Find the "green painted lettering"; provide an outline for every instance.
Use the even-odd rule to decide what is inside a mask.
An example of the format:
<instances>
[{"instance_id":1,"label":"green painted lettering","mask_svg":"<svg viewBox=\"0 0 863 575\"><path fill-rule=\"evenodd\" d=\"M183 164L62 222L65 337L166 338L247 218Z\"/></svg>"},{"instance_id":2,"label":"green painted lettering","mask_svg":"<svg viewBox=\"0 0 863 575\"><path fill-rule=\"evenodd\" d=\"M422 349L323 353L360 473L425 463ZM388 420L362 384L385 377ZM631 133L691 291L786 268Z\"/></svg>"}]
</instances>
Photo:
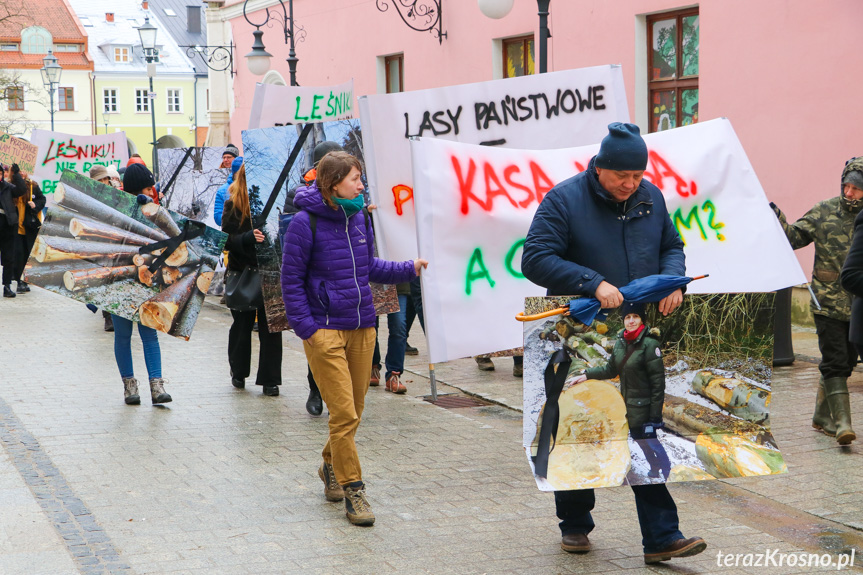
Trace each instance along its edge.
<instances>
[{"instance_id":1,"label":"green painted lettering","mask_svg":"<svg viewBox=\"0 0 863 575\"><path fill-rule=\"evenodd\" d=\"M476 248L471 257L467 268L466 283L466 294L471 296L472 290L472 283L480 279L485 278L489 284L493 289L495 283L490 274L483 261L482 252L480 248Z\"/></svg>"},{"instance_id":2,"label":"green painted lettering","mask_svg":"<svg viewBox=\"0 0 863 575\"><path fill-rule=\"evenodd\" d=\"M319 101L324 99L323 95L313 95L312 107L310 117L313 120L321 120L323 119L319 112L316 116L316 112L320 111Z\"/></svg>"},{"instance_id":3,"label":"green painted lettering","mask_svg":"<svg viewBox=\"0 0 863 575\"><path fill-rule=\"evenodd\" d=\"M724 223L719 222L715 222L716 213L716 208L711 200L706 200L702 206L703 211L708 212L708 227L716 232L717 239L724 242L725 236L717 230L724 228Z\"/></svg>"},{"instance_id":4,"label":"green painted lettering","mask_svg":"<svg viewBox=\"0 0 863 575\"><path fill-rule=\"evenodd\" d=\"M300 111L301 97L297 95L296 100L295 120L303 121L307 121L309 119L308 117L300 116Z\"/></svg>"},{"instance_id":5,"label":"green painted lettering","mask_svg":"<svg viewBox=\"0 0 863 575\"><path fill-rule=\"evenodd\" d=\"M682 209L678 208L674 213L673 218L673 222L685 246L686 242L681 228L692 229L693 225L693 220L698 227L703 240L707 240L707 237L698 213L698 205L692 207L689 213L685 218L682 214Z\"/></svg>"},{"instance_id":6,"label":"green painted lettering","mask_svg":"<svg viewBox=\"0 0 863 575\"><path fill-rule=\"evenodd\" d=\"M521 239L515 242L508 252L505 258L505 269L514 277L518 279L524 279L525 277L520 270L516 270L512 265L516 255L523 246L526 240L525 239Z\"/></svg>"}]
</instances>

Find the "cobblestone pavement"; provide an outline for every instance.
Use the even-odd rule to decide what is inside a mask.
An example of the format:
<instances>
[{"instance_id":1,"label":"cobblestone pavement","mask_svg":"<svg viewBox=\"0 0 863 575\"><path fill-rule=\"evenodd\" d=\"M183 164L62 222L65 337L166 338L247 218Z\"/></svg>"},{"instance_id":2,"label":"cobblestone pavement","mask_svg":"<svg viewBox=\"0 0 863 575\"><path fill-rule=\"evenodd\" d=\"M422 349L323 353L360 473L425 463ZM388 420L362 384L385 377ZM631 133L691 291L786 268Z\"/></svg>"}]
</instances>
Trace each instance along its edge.
<instances>
[{"instance_id":1,"label":"cobblestone pavement","mask_svg":"<svg viewBox=\"0 0 863 575\"><path fill-rule=\"evenodd\" d=\"M36 288L30 294L0 301L0 443L0 574L191 573L435 573L813 573L823 568L717 566L717 553L805 552L834 555L854 551L859 566L863 557L863 487L860 441L845 449L808 427L817 367L804 361L776 371L773 401L774 431L790 468L787 475L768 478L676 484L670 487L680 508L682 531L706 538L709 550L697 557L649 567L643 564L634 503L629 488L599 490L590 555L571 556L560 551L552 496L537 491L521 450L521 382L511 375L511 359L496 358L497 372L480 373L470 358L438 366L439 392L484 395L500 405L449 411L422 400L429 391L422 336L417 327L410 338L421 354L408 360L407 396L392 396L379 387L370 390L358 440L369 496L378 520L373 528L349 526L342 505L325 502L317 473L327 420L306 414L306 364L295 336L286 336L282 396L265 398L253 384L241 391L230 386L225 350L230 317L225 309L207 303L189 343L160 335L167 386L175 401L164 406L125 406L112 352L112 335L102 332L102 320L76 303ZM863 424L863 375L855 374L851 384L855 420ZM132 342L138 378L146 379L137 335Z\"/></svg>"}]
</instances>

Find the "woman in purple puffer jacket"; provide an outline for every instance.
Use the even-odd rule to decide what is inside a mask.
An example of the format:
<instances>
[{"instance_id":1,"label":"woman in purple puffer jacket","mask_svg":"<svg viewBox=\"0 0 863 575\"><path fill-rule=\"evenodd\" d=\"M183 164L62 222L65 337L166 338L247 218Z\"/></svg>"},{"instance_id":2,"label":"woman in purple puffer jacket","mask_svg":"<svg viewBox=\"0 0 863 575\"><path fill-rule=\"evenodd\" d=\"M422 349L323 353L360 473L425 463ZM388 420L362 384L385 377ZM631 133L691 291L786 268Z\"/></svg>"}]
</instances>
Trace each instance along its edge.
<instances>
[{"instance_id":1,"label":"woman in purple puffer jacket","mask_svg":"<svg viewBox=\"0 0 863 575\"><path fill-rule=\"evenodd\" d=\"M285 236L281 276L283 297L288 321L303 343L308 362L329 411L329 438L323 450L323 461L318 473L325 485L324 496L331 501L345 500L346 514L350 522L357 525L372 525L375 518L367 501L354 437L363 412L365 395L368 390L375 336L375 311L369 282L394 284L411 281L427 263L423 260L392 262L374 258L374 238L370 222L363 212L361 163L347 152L331 152L322 159L317 169L317 179L311 185L298 189L293 204L300 210L291 221Z\"/></svg>"}]
</instances>

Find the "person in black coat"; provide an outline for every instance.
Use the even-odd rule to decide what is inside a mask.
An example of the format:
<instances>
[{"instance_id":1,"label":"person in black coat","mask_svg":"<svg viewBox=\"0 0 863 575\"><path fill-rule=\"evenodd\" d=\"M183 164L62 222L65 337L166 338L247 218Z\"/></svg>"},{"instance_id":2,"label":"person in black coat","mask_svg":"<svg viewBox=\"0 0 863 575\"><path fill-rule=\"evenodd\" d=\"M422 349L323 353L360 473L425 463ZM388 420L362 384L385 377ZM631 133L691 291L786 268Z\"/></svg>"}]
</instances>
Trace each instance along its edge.
<instances>
[{"instance_id":1,"label":"person in black coat","mask_svg":"<svg viewBox=\"0 0 863 575\"><path fill-rule=\"evenodd\" d=\"M23 272L41 226L42 218L42 211L46 204L46 199L38 184L30 179L27 173L19 170L17 165L13 164L11 182L21 194L17 201L19 212L19 223L17 231L15 259L15 278L17 282L17 294L30 292L28 284L22 280Z\"/></svg>"},{"instance_id":2,"label":"person in black coat","mask_svg":"<svg viewBox=\"0 0 863 575\"><path fill-rule=\"evenodd\" d=\"M282 332L269 333L265 309L262 304L258 310L245 311L230 309L233 319L229 334L229 345L228 352L232 383L237 388L243 388L251 370L251 334L257 316L259 326L258 333L260 345L256 384L262 386L264 395L278 396L281 383L282 345ZM222 217L222 231L229 235L224 248L228 253L226 274L241 274L246 267L257 268L256 244L265 240L263 231L253 228L244 165L237 172L234 181L229 188L229 197L225 202Z\"/></svg>"},{"instance_id":3,"label":"person in black coat","mask_svg":"<svg viewBox=\"0 0 863 575\"><path fill-rule=\"evenodd\" d=\"M594 296L605 309L618 308L624 301L619 289L633 280L653 274L685 275L685 258L682 241L669 216L662 193L656 186L643 179L648 161L648 151L637 125L616 122L609 125L609 134L603 140L598 154L590 160L587 170L555 186L544 198L533 219L523 248L522 272L529 281L548 289L548 295L575 295ZM664 483L632 486L642 535L645 563L654 563L677 557L687 557L704 551L706 544L700 537L684 538L680 531L676 505ZM591 512L596 502L593 489L555 491L556 508L562 534L561 547L566 552L585 553L591 549L587 535L595 528ZM682 290L677 290L659 302L658 310L665 315L673 312L682 302Z\"/></svg>"},{"instance_id":4,"label":"person in black coat","mask_svg":"<svg viewBox=\"0 0 863 575\"><path fill-rule=\"evenodd\" d=\"M16 268L15 259L16 244L19 222L19 213L17 201L24 193L6 179L7 175L11 177L12 171L3 166L2 175L0 175L0 264L2 268L3 297L13 298L17 295L11 288L11 283L15 277ZM17 164L12 164L17 173Z\"/></svg>"}]
</instances>

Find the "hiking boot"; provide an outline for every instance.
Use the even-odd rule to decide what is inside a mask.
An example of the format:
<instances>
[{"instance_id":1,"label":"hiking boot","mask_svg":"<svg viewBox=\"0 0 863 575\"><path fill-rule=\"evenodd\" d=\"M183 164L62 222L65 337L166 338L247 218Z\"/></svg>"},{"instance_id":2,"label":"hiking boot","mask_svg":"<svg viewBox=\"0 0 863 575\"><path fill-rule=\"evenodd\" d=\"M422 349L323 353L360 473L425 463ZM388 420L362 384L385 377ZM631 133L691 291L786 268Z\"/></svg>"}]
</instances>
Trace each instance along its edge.
<instances>
[{"instance_id":1,"label":"hiking boot","mask_svg":"<svg viewBox=\"0 0 863 575\"><path fill-rule=\"evenodd\" d=\"M165 391L164 386L165 380L162 378L150 378L150 384L152 403L155 404L167 403L172 401L172 397Z\"/></svg>"},{"instance_id":2,"label":"hiking boot","mask_svg":"<svg viewBox=\"0 0 863 575\"><path fill-rule=\"evenodd\" d=\"M834 377L824 379L825 394L836 426L835 433L837 442L841 445L848 445L856 439L856 435L851 426L851 418L850 399L847 384L847 378L841 377Z\"/></svg>"},{"instance_id":3,"label":"hiking boot","mask_svg":"<svg viewBox=\"0 0 863 575\"><path fill-rule=\"evenodd\" d=\"M23 289L25 293L29 293L31 290L28 283L26 282L19 282L19 287L20 289L20 285L23 284Z\"/></svg>"},{"instance_id":4,"label":"hiking boot","mask_svg":"<svg viewBox=\"0 0 863 575\"><path fill-rule=\"evenodd\" d=\"M17 284L16 290L17 294L22 294L26 293L30 291L26 283L22 281L18 281Z\"/></svg>"},{"instance_id":5,"label":"hiking boot","mask_svg":"<svg viewBox=\"0 0 863 575\"><path fill-rule=\"evenodd\" d=\"M245 387L245 379L241 378L236 378L232 376L231 380L232 386L233 386L238 389L244 389Z\"/></svg>"},{"instance_id":6,"label":"hiking boot","mask_svg":"<svg viewBox=\"0 0 863 575\"><path fill-rule=\"evenodd\" d=\"M824 378L821 377L816 398L816 405L812 420L812 427L817 430L822 432L829 436L835 436L836 432L836 425L831 414L830 407L826 397L824 385Z\"/></svg>"},{"instance_id":7,"label":"hiking boot","mask_svg":"<svg viewBox=\"0 0 863 575\"><path fill-rule=\"evenodd\" d=\"M495 367L491 359L487 357L475 357L475 359L477 366L480 371L494 371Z\"/></svg>"},{"instance_id":8,"label":"hiking boot","mask_svg":"<svg viewBox=\"0 0 863 575\"><path fill-rule=\"evenodd\" d=\"M390 376L386 379L386 391L391 392L397 394L402 394L406 393L406 387L400 382L399 378L400 372L391 372Z\"/></svg>"},{"instance_id":9,"label":"hiking boot","mask_svg":"<svg viewBox=\"0 0 863 575\"><path fill-rule=\"evenodd\" d=\"M673 558L694 556L704 551L707 546L705 541L700 536L687 539L678 539L662 550L658 552L644 554L644 563L651 564L669 560Z\"/></svg>"},{"instance_id":10,"label":"hiking boot","mask_svg":"<svg viewBox=\"0 0 863 575\"><path fill-rule=\"evenodd\" d=\"M568 553L586 553L590 551L590 543L586 534L582 533L572 533L563 535L561 542L561 548Z\"/></svg>"},{"instance_id":11,"label":"hiking boot","mask_svg":"<svg viewBox=\"0 0 863 575\"><path fill-rule=\"evenodd\" d=\"M126 405L140 405L140 399L137 380L133 377L123 378L125 401Z\"/></svg>"},{"instance_id":12,"label":"hiking boot","mask_svg":"<svg viewBox=\"0 0 863 575\"><path fill-rule=\"evenodd\" d=\"M369 526L374 524L375 517L366 498L365 491L365 487L362 481L356 481L348 484L344 486L345 503L347 519L354 525Z\"/></svg>"},{"instance_id":13,"label":"hiking boot","mask_svg":"<svg viewBox=\"0 0 863 575\"><path fill-rule=\"evenodd\" d=\"M523 376L523 365L519 364L514 364L513 367L513 376L518 378L522 378Z\"/></svg>"},{"instance_id":14,"label":"hiking boot","mask_svg":"<svg viewBox=\"0 0 863 575\"><path fill-rule=\"evenodd\" d=\"M409 355L414 356L418 355L418 350L417 348L412 346L408 343L406 343L405 351L405 355Z\"/></svg>"},{"instance_id":15,"label":"hiking boot","mask_svg":"<svg viewBox=\"0 0 863 575\"><path fill-rule=\"evenodd\" d=\"M310 389L309 396L306 403L306 409L309 414L315 416L321 416L323 409L323 404L319 389L314 382L310 381L309 384Z\"/></svg>"},{"instance_id":16,"label":"hiking boot","mask_svg":"<svg viewBox=\"0 0 863 575\"><path fill-rule=\"evenodd\" d=\"M3 297L9 298L13 298L16 297L16 293L11 289L10 285L6 284L4 284L3 291Z\"/></svg>"},{"instance_id":17,"label":"hiking boot","mask_svg":"<svg viewBox=\"0 0 863 575\"><path fill-rule=\"evenodd\" d=\"M105 332L113 332L114 330L113 322L111 314L107 312L103 311L102 313L104 321L104 326L103 328Z\"/></svg>"},{"instance_id":18,"label":"hiking boot","mask_svg":"<svg viewBox=\"0 0 863 575\"><path fill-rule=\"evenodd\" d=\"M345 492L342 486L336 481L332 465L325 462L323 462L318 470L318 474L324 484L325 488L324 492L326 500L333 502L342 501L345 497Z\"/></svg>"},{"instance_id":19,"label":"hiking boot","mask_svg":"<svg viewBox=\"0 0 863 575\"><path fill-rule=\"evenodd\" d=\"M373 365L371 371L369 386L379 386L380 380L380 367Z\"/></svg>"},{"instance_id":20,"label":"hiking boot","mask_svg":"<svg viewBox=\"0 0 863 575\"><path fill-rule=\"evenodd\" d=\"M263 386L263 395L274 397L279 396L279 386Z\"/></svg>"}]
</instances>

